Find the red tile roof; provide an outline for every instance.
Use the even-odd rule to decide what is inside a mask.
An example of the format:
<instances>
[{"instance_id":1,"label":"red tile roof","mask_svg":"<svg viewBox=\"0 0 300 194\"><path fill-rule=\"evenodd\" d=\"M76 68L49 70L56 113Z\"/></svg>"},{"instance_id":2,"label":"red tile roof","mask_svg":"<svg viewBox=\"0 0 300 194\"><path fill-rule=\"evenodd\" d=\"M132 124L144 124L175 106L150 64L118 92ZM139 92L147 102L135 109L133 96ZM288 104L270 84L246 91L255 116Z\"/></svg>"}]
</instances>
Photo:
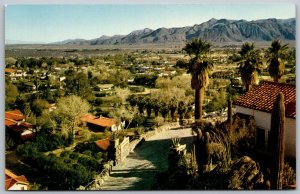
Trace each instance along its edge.
<instances>
[{"instance_id":1,"label":"red tile roof","mask_svg":"<svg viewBox=\"0 0 300 194\"><path fill-rule=\"evenodd\" d=\"M9 68L5 68L5 73L13 73L17 71L14 69Z\"/></svg>"},{"instance_id":2,"label":"red tile roof","mask_svg":"<svg viewBox=\"0 0 300 194\"><path fill-rule=\"evenodd\" d=\"M116 120L111 118L102 117L98 117L91 115L86 115L82 117L81 116L81 121L82 121L96 125L103 127L111 127L112 125L116 124Z\"/></svg>"},{"instance_id":3,"label":"red tile roof","mask_svg":"<svg viewBox=\"0 0 300 194\"><path fill-rule=\"evenodd\" d=\"M276 98L280 91L284 94L285 108L285 113L286 117L290 117L295 118L296 116L296 86L291 84L278 83L266 81L265 81L263 82L262 82L258 85L253 87L250 91L244 94L234 101L233 104L236 105L246 107L248 108L266 112L272 112L274 103Z\"/></svg>"},{"instance_id":4,"label":"red tile roof","mask_svg":"<svg viewBox=\"0 0 300 194\"><path fill-rule=\"evenodd\" d=\"M32 124L25 122L21 121L17 121L10 119L5 118L5 126L11 129L16 132L24 131L25 130L33 127Z\"/></svg>"},{"instance_id":5,"label":"red tile roof","mask_svg":"<svg viewBox=\"0 0 300 194\"><path fill-rule=\"evenodd\" d=\"M21 111L19 110L15 110L11 111L6 111L5 114L5 118L11 119L16 121L20 121L24 119L25 119L25 117Z\"/></svg>"},{"instance_id":6,"label":"red tile roof","mask_svg":"<svg viewBox=\"0 0 300 194\"><path fill-rule=\"evenodd\" d=\"M101 140L95 141L94 143L100 148L105 151L107 150L110 145L110 140L108 139L103 139Z\"/></svg>"},{"instance_id":7,"label":"red tile roof","mask_svg":"<svg viewBox=\"0 0 300 194\"><path fill-rule=\"evenodd\" d=\"M18 176L14 174L14 173L7 169L5 169L5 189L7 190L12 187L15 183L26 184L24 185L29 185L29 183L25 176L24 175Z\"/></svg>"}]
</instances>

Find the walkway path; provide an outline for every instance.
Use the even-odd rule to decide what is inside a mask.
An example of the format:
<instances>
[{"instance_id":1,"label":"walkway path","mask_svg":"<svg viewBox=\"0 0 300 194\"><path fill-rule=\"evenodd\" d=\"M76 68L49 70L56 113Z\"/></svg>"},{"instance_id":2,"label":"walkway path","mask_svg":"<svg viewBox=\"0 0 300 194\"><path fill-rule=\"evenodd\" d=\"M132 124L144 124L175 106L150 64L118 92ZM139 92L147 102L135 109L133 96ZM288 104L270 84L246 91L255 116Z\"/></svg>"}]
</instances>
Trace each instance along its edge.
<instances>
[{"instance_id":1,"label":"walkway path","mask_svg":"<svg viewBox=\"0 0 300 194\"><path fill-rule=\"evenodd\" d=\"M175 137L180 137L181 139L180 144L187 144L189 148L193 140L192 133L190 127L185 129L173 129L167 130L155 135L148 139L144 142L137 146L133 152L126 158L122 165L117 166L113 167L111 175L106 179L104 184L101 186L101 190L151 190L154 183L156 173L158 172L167 170L168 166L168 153L169 147L172 143L171 139Z\"/></svg>"}]
</instances>

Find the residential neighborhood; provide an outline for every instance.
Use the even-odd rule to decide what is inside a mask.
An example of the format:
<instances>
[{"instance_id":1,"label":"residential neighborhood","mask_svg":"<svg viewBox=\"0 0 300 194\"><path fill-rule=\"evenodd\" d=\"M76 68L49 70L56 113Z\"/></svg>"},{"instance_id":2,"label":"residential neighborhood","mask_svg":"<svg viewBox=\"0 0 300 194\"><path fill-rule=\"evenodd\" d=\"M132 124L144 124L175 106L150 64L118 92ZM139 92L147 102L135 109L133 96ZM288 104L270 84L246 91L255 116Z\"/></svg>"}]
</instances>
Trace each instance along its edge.
<instances>
[{"instance_id":1,"label":"residential neighborhood","mask_svg":"<svg viewBox=\"0 0 300 194\"><path fill-rule=\"evenodd\" d=\"M260 191L279 190L296 191L297 130L296 119L296 20L293 6L259 5L231 5L226 8L216 5L125 5L121 6L109 5L6 5L7 26L4 63L5 81L5 191L29 190L35 191L178 191L235 190L256 190ZM10 39L17 41L15 32L19 33L26 43L12 44ZM215 17L214 9L219 10L221 18ZM23 29L11 29L23 22ZM277 15L279 7L285 16ZM238 13L239 17L230 15L226 12ZM27 31L33 32L26 37ZM43 13L43 18L37 13ZM37 18L34 23L31 18Z\"/></svg>"}]
</instances>

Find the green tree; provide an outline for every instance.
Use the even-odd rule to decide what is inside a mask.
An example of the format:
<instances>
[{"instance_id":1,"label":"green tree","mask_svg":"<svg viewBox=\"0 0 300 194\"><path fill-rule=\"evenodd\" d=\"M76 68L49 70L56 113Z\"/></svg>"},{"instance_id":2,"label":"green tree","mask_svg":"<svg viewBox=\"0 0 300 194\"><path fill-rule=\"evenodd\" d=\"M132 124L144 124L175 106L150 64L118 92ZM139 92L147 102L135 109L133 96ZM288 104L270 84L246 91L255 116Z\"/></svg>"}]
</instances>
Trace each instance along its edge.
<instances>
[{"instance_id":1,"label":"green tree","mask_svg":"<svg viewBox=\"0 0 300 194\"><path fill-rule=\"evenodd\" d=\"M12 108L19 94L19 92L16 86L13 84L9 82L6 82L5 85L5 108L8 109Z\"/></svg>"},{"instance_id":2,"label":"green tree","mask_svg":"<svg viewBox=\"0 0 300 194\"><path fill-rule=\"evenodd\" d=\"M146 104L145 104L147 116L149 119L151 117L151 113L154 106L154 104L153 100L149 97L147 98L146 99Z\"/></svg>"},{"instance_id":3,"label":"green tree","mask_svg":"<svg viewBox=\"0 0 300 194\"><path fill-rule=\"evenodd\" d=\"M88 100L92 100L94 96L93 95L91 91L90 83L89 82L88 77L85 73L81 72L77 73L75 71L71 70L69 70L66 74L66 90L67 94L74 94Z\"/></svg>"},{"instance_id":4,"label":"green tree","mask_svg":"<svg viewBox=\"0 0 300 194\"><path fill-rule=\"evenodd\" d=\"M145 97L141 96L138 98L137 104L138 106L138 110L140 114L144 114L144 111L146 103Z\"/></svg>"},{"instance_id":5,"label":"green tree","mask_svg":"<svg viewBox=\"0 0 300 194\"><path fill-rule=\"evenodd\" d=\"M170 102L169 101L170 114L173 122L174 120L175 122L175 114L178 107L178 102L176 98L172 98Z\"/></svg>"},{"instance_id":6,"label":"green tree","mask_svg":"<svg viewBox=\"0 0 300 194\"><path fill-rule=\"evenodd\" d=\"M247 92L251 89L252 85L256 83L257 79L258 73L260 73L261 65L262 64L258 50L254 50L254 45L255 44L246 42L242 46L241 50L239 52L240 55L239 70L243 84L246 86L246 92Z\"/></svg>"},{"instance_id":7,"label":"green tree","mask_svg":"<svg viewBox=\"0 0 300 194\"><path fill-rule=\"evenodd\" d=\"M191 57L191 58L189 62L188 73L192 74L191 82L191 86L195 91L195 120L201 121L202 117L202 107L204 96L204 91L206 87L207 87L209 83L209 79L208 75L210 70L212 70L213 66L212 61L207 58L207 54L210 50L211 46L211 44L207 42L200 39L195 39L190 42L186 44L186 46L182 49L185 50Z\"/></svg>"},{"instance_id":8,"label":"green tree","mask_svg":"<svg viewBox=\"0 0 300 194\"><path fill-rule=\"evenodd\" d=\"M54 112L56 119L60 125L61 130L62 128L62 133L66 133L67 136L72 142L75 135L75 132L79 121L81 116L87 113L90 107L89 103L85 100L80 97L74 95L70 95L72 96L63 97L58 100L57 104L57 108Z\"/></svg>"},{"instance_id":9,"label":"green tree","mask_svg":"<svg viewBox=\"0 0 300 194\"><path fill-rule=\"evenodd\" d=\"M35 114L37 116L41 116L41 115L43 111L44 110L50 107L49 103L48 102L48 101L41 99L37 99L33 101L31 105L31 109Z\"/></svg>"},{"instance_id":10,"label":"green tree","mask_svg":"<svg viewBox=\"0 0 300 194\"><path fill-rule=\"evenodd\" d=\"M178 105L178 110L177 111L179 115L179 120L181 124L183 119L185 112L186 114L187 108L187 107L185 103L183 102L185 101L180 101Z\"/></svg>"},{"instance_id":11,"label":"green tree","mask_svg":"<svg viewBox=\"0 0 300 194\"><path fill-rule=\"evenodd\" d=\"M160 111L162 116L164 118L164 122L165 121L168 115L169 111L169 105L165 102L164 101L161 105Z\"/></svg>"},{"instance_id":12,"label":"green tree","mask_svg":"<svg viewBox=\"0 0 300 194\"><path fill-rule=\"evenodd\" d=\"M128 84L128 80L131 76L131 73L127 70L122 69L119 69L112 71L110 76L108 80L110 84L111 83L115 85L115 86L122 87L126 87Z\"/></svg>"},{"instance_id":13,"label":"green tree","mask_svg":"<svg viewBox=\"0 0 300 194\"><path fill-rule=\"evenodd\" d=\"M187 68L188 66L188 64L186 63L187 62L182 59L180 59L176 62L175 66L181 68Z\"/></svg>"},{"instance_id":14,"label":"green tree","mask_svg":"<svg viewBox=\"0 0 300 194\"><path fill-rule=\"evenodd\" d=\"M271 45L272 46L268 48L268 52L267 50L269 61L268 59L269 64L268 68L270 76L273 78L274 82L277 82L277 84L280 78L281 78L284 73L285 68L285 64L283 60L285 52L288 48L288 45L286 44L282 45L280 41L278 40L274 40Z\"/></svg>"}]
</instances>

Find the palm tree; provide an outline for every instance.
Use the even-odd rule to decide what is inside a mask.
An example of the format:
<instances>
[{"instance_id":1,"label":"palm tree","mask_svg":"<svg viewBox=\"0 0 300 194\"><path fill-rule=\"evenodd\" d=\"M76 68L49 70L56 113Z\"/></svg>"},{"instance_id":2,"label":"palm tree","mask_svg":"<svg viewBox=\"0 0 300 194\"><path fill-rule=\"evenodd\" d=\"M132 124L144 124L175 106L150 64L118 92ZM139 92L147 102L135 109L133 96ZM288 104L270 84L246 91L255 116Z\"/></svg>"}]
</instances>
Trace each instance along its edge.
<instances>
[{"instance_id":1,"label":"palm tree","mask_svg":"<svg viewBox=\"0 0 300 194\"><path fill-rule=\"evenodd\" d=\"M204 97L204 89L208 86L209 82L209 78L208 75L209 71L213 68L213 66L212 62L208 59L206 55L210 51L211 45L210 43L203 41L200 39L193 39L191 42L187 43L185 47L182 49L185 50L191 57L191 58L189 62L188 73L191 73L192 77L191 82L191 86L195 91L195 121L201 121L202 117L202 105Z\"/></svg>"},{"instance_id":2,"label":"palm tree","mask_svg":"<svg viewBox=\"0 0 300 194\"><path fill-rule=\"evenodd\" d=\"M285 66L284 62L282 60L284 54L283 54L288 48L287 44L282 45L280 41L278 40L274 40L271 45L271 47L269 47L267 52L269 56L268 55L269 61L268 59L269 65L268 67L270 76L273 78L274 82L278 82L282 75L284 74Z\"/></svg>"},{"instance_id":3,"label":"palm tree","mask_svg":"<svg viewBox=\"0 0 300 194\"><path fill-rule=\"evenodd\" d=\"M252 85L256 83L257 79L257 74L260 73L261 65L261 59L257 50L254 50L254 45L255 44L246 42L242 46L241 50L239 51L240 59L239 66L239 70L243 84L246 86L246 92L247 92L251 89Z\"/></svg>"}]
</instances>

